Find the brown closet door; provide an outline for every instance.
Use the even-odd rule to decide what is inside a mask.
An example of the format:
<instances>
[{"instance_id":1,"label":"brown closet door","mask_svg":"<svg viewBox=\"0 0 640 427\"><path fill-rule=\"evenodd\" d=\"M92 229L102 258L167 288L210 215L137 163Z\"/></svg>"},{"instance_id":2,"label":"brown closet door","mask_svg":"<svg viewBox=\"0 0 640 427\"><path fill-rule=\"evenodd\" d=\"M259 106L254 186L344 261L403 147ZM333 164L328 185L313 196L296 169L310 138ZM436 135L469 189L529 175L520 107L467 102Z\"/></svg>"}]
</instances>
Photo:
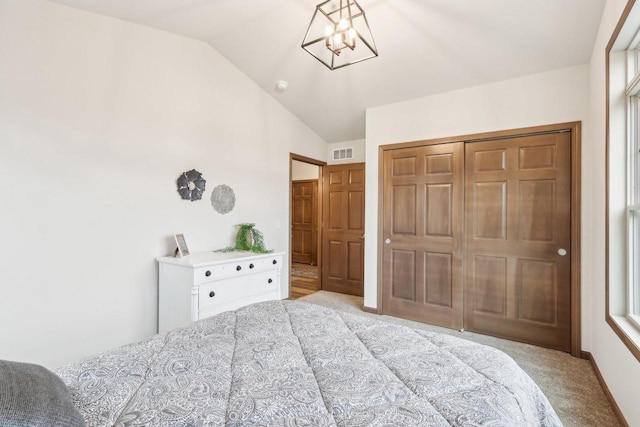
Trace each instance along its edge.
<instances>
[{"instance_id":1,"label":"brown closet door","mask_svg":"<svg viewBox=\"0 0 640 427\"><path fill-rule=\"evenodd\" d=\"M344 165L332 165L323 167L323 223L322 290L364 296L364 207L365 173L364 162Z\"/></svg>"},{"instance_id":2,"label":"brown closet door","mask_svg":"<svg viewBox=\"0 0 640 427\"><path fill-rule=\"evenodd\" d=\"M462 328L463 320L462 284L463 280L463 162L463 143L453 143L385 151L383 176L383 282L382 313L458 329Z\"/></svg>"},{"instance_id":3,"label":"brown closet door","mask_svg":"<svg viewBox=\"0 0 640 427\"><path fill-rule=\"evenodd\" d=\"M292 238L291 246L292 254L292 262L317 265L317 206L317 180L301 180L292 182L292 230L291 234Z\"/></svg>"},{"instance_id":4,"label":"brown closet door","mask_svg":"<svg viewBox=\"0 0 640 427\"><path fill-rule=\"evenodd\" d=\"M465 179L466 252L465 257L465 329L566 351L570 351L570 205L570 133L566 132L466 144Z\"/></svg>"}]
</instances>

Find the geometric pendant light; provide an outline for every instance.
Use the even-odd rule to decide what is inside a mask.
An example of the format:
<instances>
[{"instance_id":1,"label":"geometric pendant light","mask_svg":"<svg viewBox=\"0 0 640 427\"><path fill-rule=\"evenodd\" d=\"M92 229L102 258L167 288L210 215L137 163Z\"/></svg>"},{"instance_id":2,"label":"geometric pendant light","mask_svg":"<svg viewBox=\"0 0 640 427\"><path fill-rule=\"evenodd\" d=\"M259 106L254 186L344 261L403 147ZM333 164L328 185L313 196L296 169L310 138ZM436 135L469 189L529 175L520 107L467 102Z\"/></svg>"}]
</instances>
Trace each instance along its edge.
<instances>
[{"instance_id":1,"label":"geometric pendant light","mask_svg":"<svg viewBox=\"0 0 640 427\"><path fill-rule=\"evenodd\" d=\"M365 13L356 0L328 0L317 5L301 47L308 52L331 70L340 68L378 56L378 52L366 18Z\"/></svg>"}]
</instances>

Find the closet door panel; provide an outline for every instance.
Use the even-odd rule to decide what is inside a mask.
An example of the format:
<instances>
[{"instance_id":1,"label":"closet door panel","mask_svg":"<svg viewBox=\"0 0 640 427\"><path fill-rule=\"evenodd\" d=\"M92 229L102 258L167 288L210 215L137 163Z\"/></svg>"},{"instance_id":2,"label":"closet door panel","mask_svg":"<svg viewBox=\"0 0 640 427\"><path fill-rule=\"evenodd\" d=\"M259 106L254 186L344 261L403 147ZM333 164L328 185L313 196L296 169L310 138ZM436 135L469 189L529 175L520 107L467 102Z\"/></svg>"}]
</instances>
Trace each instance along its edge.
<instances>
[{"instance_id":1,"label":"closet door panel","mask_svg":"<svg viewBox=\"0 0 640 427\"><path fill-rule=\"evenodd\" d=\"M462 302L463 178L463 142L386 151L384 156L383 215L383 290L382 313L458 329L462 327L463 306Z\"/></svg>"},{"instance_id":2,"label":"closet door panel","mask_svg":"<svg viewBox=\"0 0 640 427\"><path fill-rule=\"evenodd\" d=\"M467 144L465 150L466 245L465 260L465 329L567 351L571 349L571 271L570 256L566 256L571 244L570 193L570 152L571 134L567 132L536 135Z\"/></svg>"}]
</instances>

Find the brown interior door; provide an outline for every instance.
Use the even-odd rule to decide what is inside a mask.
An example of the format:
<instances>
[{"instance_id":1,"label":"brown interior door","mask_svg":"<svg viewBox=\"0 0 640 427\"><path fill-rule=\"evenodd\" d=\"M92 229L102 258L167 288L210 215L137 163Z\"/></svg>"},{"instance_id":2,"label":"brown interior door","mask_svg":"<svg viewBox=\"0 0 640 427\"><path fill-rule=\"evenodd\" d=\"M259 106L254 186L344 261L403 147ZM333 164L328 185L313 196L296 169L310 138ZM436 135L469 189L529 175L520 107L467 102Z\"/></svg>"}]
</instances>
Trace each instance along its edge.
<instances>
[{"instance_id":1,"label":"brown interior door","mask_svg":"<svg viewBox=\"0 0 640 427\"><path fill-rule=\"evenodd\" d=\"M462 284L463 280L463 204L464 144L463 142L384 151L383 202L383 280L382 313L458 329L462 328L463 318Z\"/></svg>"},{"instance_id":2,"label":"brown interior door","mask_svg":"<svg viewBox=\"0 0 640 427\"><path fill-rule=\"evenodd\" d=\"M466 194L465 329L570 352L570 253L570 132L489 141L467 144L465 166Z\"/></svg>"},{"instance_id":3,"label":"brown interior door","mask_svg":"<svg viewBox=\"0 0 640 427\"><path fill-rule=\"evenodd\" d=\"M292 262L317 265L317 189L318 185L317 180L301 180L292 182L292 222L291 226L292 230L291 234Z\"/></svg>"},{"instance_id":4,"label":"brown interior door","mask_svg":"<svg viewBox=\"0 0 640 427\"><path fill-rule=\"evenodd\" d=\"M322 290L363 296L364 292L363 280L364 276L364 199L365 182L364 163L340 165L331 165L323 167L323 195L322 280Z\"/></svg>"}]
</instances>

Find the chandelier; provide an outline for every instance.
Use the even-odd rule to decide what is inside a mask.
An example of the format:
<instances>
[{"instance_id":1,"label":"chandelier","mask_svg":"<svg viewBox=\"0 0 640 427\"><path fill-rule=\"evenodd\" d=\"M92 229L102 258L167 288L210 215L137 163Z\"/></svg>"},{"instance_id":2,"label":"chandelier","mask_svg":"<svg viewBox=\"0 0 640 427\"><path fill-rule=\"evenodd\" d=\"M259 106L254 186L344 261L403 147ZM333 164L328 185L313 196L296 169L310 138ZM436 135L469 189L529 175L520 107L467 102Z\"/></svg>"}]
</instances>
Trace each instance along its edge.
<instances>
[{"instance_id":1,"label":"chandelier","mask_svg":"<svg viewBox=\"0 0 640 427\"><path fill-rule=\"evenodd\" d=\"M331 70L340 68L378 56L377 50L364 12L356 0L327 0L317 5L301 47L308 52Z\"/></svg>"}]
</instances>

